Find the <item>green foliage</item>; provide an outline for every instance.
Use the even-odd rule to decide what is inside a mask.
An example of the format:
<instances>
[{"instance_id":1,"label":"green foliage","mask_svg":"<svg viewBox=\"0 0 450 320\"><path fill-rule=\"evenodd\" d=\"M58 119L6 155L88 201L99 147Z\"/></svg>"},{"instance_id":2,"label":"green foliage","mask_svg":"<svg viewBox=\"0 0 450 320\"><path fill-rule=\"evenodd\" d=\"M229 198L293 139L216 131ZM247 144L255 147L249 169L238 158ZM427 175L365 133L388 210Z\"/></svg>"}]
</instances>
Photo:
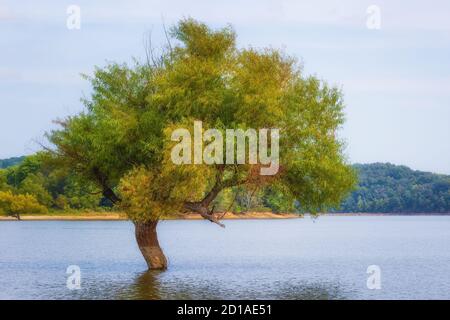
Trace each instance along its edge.
<instances>
[{"instance_id":1,"label":"green foliage","mask_svg":"<svg viewBox=\"0 0 450 320\"><path fill-rule=\"evenodd\" d=\"M13 188L8 184L7 175L7 170L0 169L0 191L9 191Z\"/></svg>"},{"instance_id":2,"label":"green foliage","mask_svg":"<svg viewBox=\"0 0 450 320\"><path fill-rule=\"evenodd\" d=\"M0 191L0 214L19 217L21 213L22 214L41 213L43 214L48 212L46 207L40 204L39 203L36 198L31 195L27 194L20 194L16 195L9 191Z\"/></svg>"},{"instance_id":3,"label":"green foliage","mask_svg":"<svg viewBox=\"0 0 450 320\"><path fill-rule=\"evenodd\" d=\"M62 195L60 194L54 201L54 203L57 209L64 210L66 210L70 208L69 202L68 198L64 195Z\"/></svg>"},{"instance_id":4,"label":"green foliage","mask_svg":"<svg viewBox=\"0 0 450 320\"><path fill-rule=\"evenodd\" d=\"M289 193L282 189L284 187L275 185L265 188L264 192L262 196L262 201L265 206L271 209L272 212L277 213L282 213L295 212L299 209L295 207L295 200L285 196Z\"/></svg>"},{"instance_id":5,"label":"green foliage","mask_svg":"<svg viewBox=\"0 0 450 320\"><path fill-rule=\"evenodd\" d=\"M71 173L70 168L56 168L49 155L43 152L24 158L20 164L6 169L0 170L0 191L10 191L15 194L28 194L36 198L39 203L49 209L90 209L94 210L98 208L102 197L97 188L90 182L82 182L75 176Z\"/></svg>"},{"instance_id":6,"label":"green foliage","mask_svg":"<svg viewBox=\"0 0 450 320\"><path fill-rule=\"evenodd\" d=\"M353 165L358 172L359 180L358 188L347 198L343 202L339 211L348 212L369 212L392 213L450 213L450 176L428 173L429 172L414 171L407 167L380 163L361 165L363 164Z\"/></svg>"},{"instance_id":7,"label":"green foliage","mask_svg":"<svg viewBox=\"0 0 450 320\"><path fill-rule=\"evenodd\" d=\"M221 191L216 198L213 203L215 207L216 211L220 212L233 211L231 212L240 211L238 207L237 209L236 198L236 191L232 188L228 188Z\"/></svg>"},{"instance_id":8,"label":"green foliage","mask_svg":"<svg viewBox=\"0 0 450 320\"><path fill-rule=\"evenodd\" d=\"M16 188L18 188L28 175L37 173L41 167L42 159L42 153L38 153L38 154L26 157L18 165L8 168L7 172L7 176L8 184Z\"/></svg>"},{"instance_id":9,"label":"green foliage","mask_svg":"<svg viewBox=\"0 0 450 320\"><path fill-rule=\"evenodd\" d=\"M19 193L32 195L37 199L39 203L47 207L51 207L53 204L53 199L49 192L45 188L46 180L42 173L38 173L36 174L29 174L20 184L18 191Z\"/></svg>"},{"instance_id":10,"label":"green foliage","mask_svg":"<svg viewBox=\"0 0 450 320\"><path fill-rule=\"evenodd\" d=\"M275 183L281 186L286 198L299 199L302 209L317 212L338 204L355 182L355 175L344 159L342 144L336 137L336 132L343 122L343 105L341 92L314 77L305 77L295 59L278 50L240 49L236 47L236 35L230 27L214 30L192 19L185 19L172 28L170 34L174 43L159 57L148 63L136 63L132 66L113 63L105 67L96 69L91 81L93 92L91 98L85 101L86 111L60 122L61 128L47 134L57 153L55 160L63 167L69 168L79 176L94 183L112 200L119 201L113 192L119 190L122 198L121 207L125 209L132 220L143 221L158 219L162 215L177 213L186 201L199 202L214 190L242 186L251 190ZM204 129L213 128L280 128L280 143L281 169L278 175L261 177L257 165L195 165L175 166L166 158L174 143L169 139L171 130L181 127L190 128L195 120L202 120Z\"/></svg>"},{"instance_id":11,"label":"green foliage","mask_svg":"<svg viewBox=\"0 0 450 320\"><path fill-rule=\"evenodd\" d=\"M62 203L60 198L59 205L55 202L61 195L66 203L65 209L82 209L97 210L99 207L102 199L102 195L98 187L88 180L82 179L70 168L64 167L60 167L53 162L54 158L46 158L43 162L43 166L42 170L46 172L47 182L46 186L53 199L55 207L60 208Z\"/></svg>"},{"instance_id":12,"label":"green foliage","mask_svg":"<svg viewBox=\"0 0 450 320\"><path fill-rule=\"evenodd\" d=\"M180 202L184 199L179 199L174 189L169 186L166 188L160 188L161 182L170 183L168 177L162 177L159 175L154 175L152 171L142 167L133 170L122 179L120 185L120 193L124 200L120 203L120 207L124 210L133 221L138 221L157 220L167 215L181 210Z\"/></svg>"}]
</instances>

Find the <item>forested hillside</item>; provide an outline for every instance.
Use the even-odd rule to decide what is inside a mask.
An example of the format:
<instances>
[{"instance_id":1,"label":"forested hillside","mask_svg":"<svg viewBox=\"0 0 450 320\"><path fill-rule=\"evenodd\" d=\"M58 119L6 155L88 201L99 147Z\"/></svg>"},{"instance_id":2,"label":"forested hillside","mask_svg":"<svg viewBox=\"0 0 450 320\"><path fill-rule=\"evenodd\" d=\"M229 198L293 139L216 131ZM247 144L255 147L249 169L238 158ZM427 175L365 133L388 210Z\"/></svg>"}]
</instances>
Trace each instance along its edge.
<instances>
[{"instance_id":1,"label":"forested hillside","mask_svg":"<svg viewBox=\"0 0 450 320\"><path fill-rule=\"evenodd\" d=\"M387 163L375 163L373 164L355 164L354 167L358 172L359 179L358 188L343 203L340 210L344 212L369 212L392 213L450 213L450 176L412 170L405 166L399 166Z\"/></svg>"},{"instance_id":2,"label":"forested hillside","mask_svg":"<svg viewBox=\"0 0 450 320\"><path fill-rule=\"evenodd\" d=\"M358 187L343 201L341 208L330 210L334 212L395 213L450 213L450 176L419 171L415 171L405 166L401 166L385 163L376 163L372 164L358 164L352 165L358 173L359 180ZM103 210L111 208L111 203L103 198L96 186L78 179L70 172L55 168L45 160L45 155L38 155L0 160L0 186L0 192L10 192L14 194L28 194L32 196L42 205L51 210ZM284 212L301 211L301 204L291 202L283 197L283 191L275 188L271 187L265 189L249 190L241 188L236 188L225 191L218 198L216 202L216 210L222 211L229 210L237 212L254 211L263 211Z\"/></svg>"},{"instance_id":3,"label":"forested hillside","mask_svg":"<svg viewBox=\"0 0 450 320\"><path fill-rule=\"evenodd\" d=\"M15 157L2 160L0 158L0 169L2 169L13 166L22 162L25 158L24 156L20 157Z\"/></svg>"}]
</instances>

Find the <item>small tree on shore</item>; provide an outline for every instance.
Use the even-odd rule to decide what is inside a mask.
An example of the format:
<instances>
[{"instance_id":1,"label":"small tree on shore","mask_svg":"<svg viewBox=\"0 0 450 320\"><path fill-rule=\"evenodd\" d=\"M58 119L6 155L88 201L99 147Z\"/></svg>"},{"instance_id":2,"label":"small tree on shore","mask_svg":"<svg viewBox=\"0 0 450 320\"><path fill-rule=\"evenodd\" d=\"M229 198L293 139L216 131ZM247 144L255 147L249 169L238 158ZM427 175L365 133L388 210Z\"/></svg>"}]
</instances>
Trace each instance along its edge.
<instances>
[{"instance_id":1,"label":"small tree on shore","mask_svg":"<svg viewBox=\"0 0 450 320\"><path fill-rule=\"evenodd\" d=\"M277 50L237 49L235 41L236 35L230 27L215 31L190 18L178 23L170 32L171 41L160 56L155 57L150 49L146 63L136 62L134 66L113 63L103 68L97 68L90 79L93 89L91 98L84 101L86 108L82 113L57 122L62 126L47 135L54 147L50 149L57 161L88 181L96 182L105 197L125 211L134 224L137 242L150 269L165 269L167 262L158 242L156 227L161 218L184 211L195 212L210 221L223 226L212 206L214 199L224 190L239 186L248 187L270 185L282 190L286 199L299 201L303 210L316 213L330 206L337 206L354 183L354 175L344 158L341 144L335 133L344 121L342 96L339 90L311 76L306 77L294 59ZM260 165L214 164L174 165L169 156L174 143L170 135L176 127L190 128L194 121L202 121L204 129L213 129L280 128L280 170L274 176L260 176Z\"/></svg>"},{"instance_id":2,"label":"small tree on shore","mask_svg":"<svg viewBox=\"0 0 450 320\"><path fill-rule=\"evenodd\" d=\"M14 194L10 191L0 191L0 214L14 217L20 220L20 214L49 213L46 207L40 204L34 196L27 194Z\"/></svg>"}]
</instances>

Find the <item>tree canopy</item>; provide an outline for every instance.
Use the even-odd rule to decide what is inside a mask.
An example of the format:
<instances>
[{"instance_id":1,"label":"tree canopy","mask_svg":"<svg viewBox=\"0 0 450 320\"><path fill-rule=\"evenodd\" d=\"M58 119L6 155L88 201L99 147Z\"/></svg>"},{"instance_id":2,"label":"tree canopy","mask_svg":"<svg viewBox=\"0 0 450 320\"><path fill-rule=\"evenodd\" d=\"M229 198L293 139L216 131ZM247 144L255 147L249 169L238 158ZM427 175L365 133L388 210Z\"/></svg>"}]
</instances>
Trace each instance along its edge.
<instances>
[{"instance_id":1,"label":"tree canopy","mask_svg":"<svg viewBox=\"0 0 450 320\"><path fill-rule=\"evenodd\" d=\"M344 121L342 93L314 76L305 76L296 59L279 50L271 49L237 48L236 35L231 27L215 30L192 19L184 19L171 29L169 42L161 55L155 57L150 48L147 62L136 62L131 66L114 62L102 68L96 68L93 76L87 77L92 85L92 96L84 101L86 111L57 122L62 126L48 134L55 160L87 181L91 181L101 188L103 195L123 208L133 221L150 221L184 210L197 212L207 219L217 222L211 211L210 205L221 192L229 188L239 186L249 187L270 185L275 189L282 190L282 196L299 202L304 210L316 213L332 206L337 206L353 185L355 177L343 154L343 144L335 134ZM280 171L274 176L259 176L258 165L220 164L175 165L170 160L170 150L174 146L169 134L176 128L189 128L195 120L202 121L204 129L213 129L280 128Z\"/></svg>"},{"instance_id":2,"label":"tree canopy","mask_svg":"<svg viewBox=\"0 0 450 320\"><path fill-rule=\"evenodd\" d=\"M47 213L48 211L46 207L40 204L37 199L33 196L29 194L14 194L10 191L0 191L0 214L17 217L20 220L20 214L31 213Z\"/></svg>"}]
</instances>

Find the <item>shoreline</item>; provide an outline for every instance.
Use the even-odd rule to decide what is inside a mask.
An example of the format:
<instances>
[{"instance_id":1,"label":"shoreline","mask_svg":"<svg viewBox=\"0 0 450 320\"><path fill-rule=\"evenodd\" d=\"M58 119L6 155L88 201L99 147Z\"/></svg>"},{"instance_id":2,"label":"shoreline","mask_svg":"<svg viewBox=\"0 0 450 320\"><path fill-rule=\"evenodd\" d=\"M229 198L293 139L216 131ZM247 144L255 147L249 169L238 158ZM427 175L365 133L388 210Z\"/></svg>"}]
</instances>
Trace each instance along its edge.
<instances>
[{"instance_id":1,"label":"shoreline","mask_svg":"<svg viewBox=\"0 0 450 320\"><path fill-rule=\"evenodd\" d=\"M24 221L124 221L128 220L125 214L121 213L107 213L90 212L86 213L54 214L21 215L21 220ZM270 212L250 212L242 214L226 213L222 220L268 220L291 219L297 219L311 216L308 214L304 214L306 215L289 213L283 214L277 214ZM395 213L325 213L318 216L334 216L339 217L362 216L366 217L367 216L450 216L450 213L411 213L407 214ZM193 213L186 214L160 219L163 220L204 220L200 215ZM16 218L8 216L0 216L0 221L17 221Z\"/></svg>"},{"instance_id":2,"label":"shoreline","mask_svg":"<svg viewBox=\"0 0 450 320\"><path fill-rule=\"evenodd\" d=\"M21 215L21 221L125 221L129 219L122 213L107 213L103 214L99 213L81 213L79 214L56 214L38 215L40 214L32 215ZM257 219L255 220L264 219L294 219L301 218L303 215L295 214L276 214L269 212L248 212L250 213L240 214L226 213L222 220L250 220ZM187 214L160 219L163 220L205 220L198 214L187 213ZM0 221L18 221L16 218L7 216L0 216Z\"/></svg>"}]
</instances>

